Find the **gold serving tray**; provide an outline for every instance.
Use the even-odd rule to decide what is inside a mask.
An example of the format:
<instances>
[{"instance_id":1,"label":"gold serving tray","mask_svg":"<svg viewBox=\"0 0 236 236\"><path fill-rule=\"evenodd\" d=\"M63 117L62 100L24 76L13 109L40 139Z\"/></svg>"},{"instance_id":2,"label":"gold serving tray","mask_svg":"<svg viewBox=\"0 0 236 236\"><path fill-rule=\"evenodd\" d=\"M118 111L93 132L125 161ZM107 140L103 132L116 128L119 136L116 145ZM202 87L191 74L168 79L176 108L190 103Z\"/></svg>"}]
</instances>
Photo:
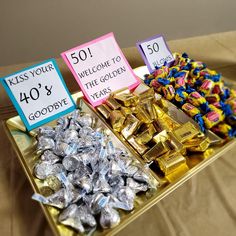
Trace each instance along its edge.
<instances>
[{"instance_id":1,"label":"gold serving tray","mask_svg":"<svg viewBox=\"0 0 236 236\"><path fill-rule=\"evenodd\" d=\"M205 159L189 159L188 163L191 168L187 172L170 183L161 182L160 178L150 170L155 179L161 183L161 186L155 191L150 192L147 194L142 194L137 197L137 201L135 203L135 209L130 212L121 211L121 221L119 225L112 229L105 230L97 229L93 235L114 235L143 213L184 183L186 181L203 169L236 145L236 140L233 139L225 143L221 146L213 147L214 153L209 157ZM33 172L33 168L38 158L35 152L35 147L36 141L34 137L27 132L18 115L5 121L4 122L4 127L20 162L33 188L36 193L42 193L44 186L43 182L34 177ZM118 138L117 134L113 133L106 124L82 98L82 93L78 92L72 96L76 103L78 100L83 111L92 114L97 119L98 125L106 129L109 133L115 145L119 147L126 147L131 154L144 166L144 161L122 140ZM78 234L72 229L62 225L57 222L57 219L59 212L56 208L40 204L47 219L55 235L62 236L73 236ZM55 121L50 123L46 125L51 125L55 124Z\"/></svg>"}]
</instances>

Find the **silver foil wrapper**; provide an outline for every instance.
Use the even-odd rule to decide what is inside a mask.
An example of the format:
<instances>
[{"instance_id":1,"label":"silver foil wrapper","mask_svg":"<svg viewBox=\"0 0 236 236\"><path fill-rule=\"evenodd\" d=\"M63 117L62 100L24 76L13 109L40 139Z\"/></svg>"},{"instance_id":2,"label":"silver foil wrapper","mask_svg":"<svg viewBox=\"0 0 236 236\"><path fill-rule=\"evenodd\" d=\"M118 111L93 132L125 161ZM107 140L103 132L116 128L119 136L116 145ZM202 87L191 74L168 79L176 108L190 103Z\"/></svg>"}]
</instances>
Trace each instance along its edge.
<instances>
[{"instance_id":1,"label":"silver foil wrapper","mask_svg":"<svg viewBox=\"0 0 236 236\"><path fill-rule=\"evenodd\" d=\"M80 233L83 234L85 231L85 229L80 219L79 215L78 206L76 204L72 204L62 211L59 216L58 221L63 224L71 227L75 229Z\"/></svg>"},{"instance_id":2,"label":"silver foil wrapper","mask_svg":"<svg viewBox=\"0 0 236 236\"><path fill-rule=\"evenodd\" d=\"M38 151L42 151L41 152L46 150L50 150L54 149L55 144L54 140L50 137L44 136L39 136L38 139L38 143L37 147Z\"/></svg>"},{"instance_id":3,"label":"silver foil wrapper","mask_svg":"<svg viewBox=\"0 0 236 236\"><path fill-rule=\"evenodd\" d=\"M112 207L107 206L102 209L100 219L100 224L104 229L108 228L112 228L116 226L120 223L120 217L118 211L112 208Z\"/></svg>"},{"instance_id":4,"label":"silver foil wrapper","mask_svg":"<svg viewBox=\"0 0 236 236\"><path fill-rule=\"evenodd\" d=\"M94 228L97 224L96 220L91 211L90 208L89 208L85 205L81 205L78 209L78 213L81 221L82 223L89 226L93 228L93 226Z\"/></svg>"},{"instance_id":5,"label":"silver foil wrapper","mask_svg":"<svg viewBox=\"0 0 236 236\"><path fill-rule=\"evenodd\" d=\"M132 178L127 178L126 183L127 183L127 187L128 186L136 192L134 193L143 192L144 192L148 190L148 185L144 183L140 183L136 181Z\"/></svg>"},{"instance_id":6,"label":"silver foil wrapper","mask_svg":"<svg viewBox=\"0 0 236 236\"><path fill-rule=\"evenodd\" d=\"M37 163L34 168L34 173L37 178L42 179L42 180L47 178L50 175L55 175L66 171L63 165L59 163L52 164L50 161L43 161L38 163Z\"/></svg>"},{"instance_id":7,"label":"silver foil wrapper","mask_svg":"<svg viewBox=\"0 0 236 236\"><path fill-rule=\"evenodd\" d=\"M96 129L96 119L89 115L77 110L68 116L58 119L56 127L43 127L38 129L38 134L37 138L38 142L37 149L41 154L40 159L35 166L34 171L35 176L40 179L45 181L45 185L55 193L45 197L36 193L32 198L42 203L62 209L58 219L60 223L71 227L83 234L94 231L98 223L95 219L99 219L99 225L104 229L114 227L120 223L120 217L117 209L121 209L126 211L130 211L134 208L134 204L136 193L146 191L151 187L150 182L150 175L137 164L127 151L123 149L115 147L113 143L105 131L98 127Z\"/></svg>"},{"instance_id":8,"label":"silver foil wrapper","mask_svg":"<svg viewBox=\"0 0 236 236\"><path fill-rule=\"evenodd\" d=\"M40 157L42 161L51 162L49 163L54 164L60 161L61 159L60 157L55 154L50 150L46 150L41 156L42 157Z\"/></svg>"}]
</instances>

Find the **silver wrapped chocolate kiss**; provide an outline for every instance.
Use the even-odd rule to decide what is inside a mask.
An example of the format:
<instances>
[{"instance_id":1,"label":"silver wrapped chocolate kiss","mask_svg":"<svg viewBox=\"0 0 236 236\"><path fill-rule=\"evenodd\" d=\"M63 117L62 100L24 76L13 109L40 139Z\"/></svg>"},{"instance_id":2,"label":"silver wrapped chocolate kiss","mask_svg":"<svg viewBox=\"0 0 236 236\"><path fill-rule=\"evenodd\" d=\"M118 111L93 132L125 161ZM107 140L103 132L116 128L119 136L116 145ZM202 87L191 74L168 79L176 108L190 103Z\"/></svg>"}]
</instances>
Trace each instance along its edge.
<instances>
[{"instance_id":1,"label":"silver wrapped chocolate kiss","mask_svg":"<svg viewBox=\"0 0 236 236\"><path fill-rule=\"evenodd\" d=\"M40 155L39 159L34 168L34 175L43 182L43 186L50 190L48 196L43 196L39 194L33 194L33 199L47 205L53 206L60 210L58 221L63 224L72 228L81 234L91 234L99 224L103 229L112 228L118 225L121 219L117 209L128 211L133 211L136 193L145 192L154 187L154 179L140 164L135 158L131 157L127 150L115 146L107 132L100 127L96 127L96 118L77 110L68 116L58 119L56 127L42 127L38 129L37 143L37 150Z\"/></svg>"}]
</instances>

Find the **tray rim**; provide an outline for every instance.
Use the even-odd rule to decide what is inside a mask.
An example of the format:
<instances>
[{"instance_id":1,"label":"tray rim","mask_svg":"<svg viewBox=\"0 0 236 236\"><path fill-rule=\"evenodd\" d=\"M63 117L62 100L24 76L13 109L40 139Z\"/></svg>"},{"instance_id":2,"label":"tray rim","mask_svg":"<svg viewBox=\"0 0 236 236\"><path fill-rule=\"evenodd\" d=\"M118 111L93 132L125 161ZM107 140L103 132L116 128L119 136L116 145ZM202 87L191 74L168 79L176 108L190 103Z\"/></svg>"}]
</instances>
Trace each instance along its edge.
<instances>
[{"instance_id":1,"label":"tray rim","mask_svg":"<svg viewBox=\"0 0 236 236\"><path fill-rule=\"evenodd\" d=\"M20 163L20 164L23 169L24 173L25 173L30 184L35 194L40 192L35 182L31 180L31 172L23 157L19 148L18 145L16 145L15 141L12 135L8 124L7 125L7 121L13 117L10 118L2 121L3 125L3 128L11 144L13 149L16 154L17 158ZM45 215L48 222L53 232L56 236L60 236L60 234L55 224L54 223L50 213L49 212L46 206L39 202L40 206L43 211L44 215ZM15 115L14 117L16 117Z\"/></svg>"},{"instance_id":2,"label":"tray rim","mask_svg":"<svg viewBox=\"0 0 236 236\"><path fill-rule=\"evenodd\" d=\"M221 147L219 147L218 151L209 157L203 160L198 164L185 173L185 174L176 180L170 183L157 193L156 196L151 197L143 206L139 208L132 214L123 221L116 227L112 229L111 228L109 232L105 232L100 235L106 234L107 235L114 235L123 229L138 217L167 196L184 183L202 170L204 169L221 156L236 145L236 140L232 139ZM14 116L2 121L4 130L7 136L11 143L19 161L35 193L40 193L35 181L33 181L31 172L28 166L24 160L24 158L19 148L16 144L10 130L10 126L7 121L18 116ZM60 236L60 233L57 226L54 222L50 213L47 206L46 206L41 203L39 203L47 219L52 230L55 235ZM117 134L111 129L107 125L103 119L97 111L96 114L101 120L111 131L117 138L119 138ZM134 152L126 145L125 145L124 141L120 139L120 140L131 153ZM85 100L86 105L88 105L90 109L95 110ZM77 98L81 93L80 92L75 93L75 98L77 94Z\"/></svg>"}]
</instances>

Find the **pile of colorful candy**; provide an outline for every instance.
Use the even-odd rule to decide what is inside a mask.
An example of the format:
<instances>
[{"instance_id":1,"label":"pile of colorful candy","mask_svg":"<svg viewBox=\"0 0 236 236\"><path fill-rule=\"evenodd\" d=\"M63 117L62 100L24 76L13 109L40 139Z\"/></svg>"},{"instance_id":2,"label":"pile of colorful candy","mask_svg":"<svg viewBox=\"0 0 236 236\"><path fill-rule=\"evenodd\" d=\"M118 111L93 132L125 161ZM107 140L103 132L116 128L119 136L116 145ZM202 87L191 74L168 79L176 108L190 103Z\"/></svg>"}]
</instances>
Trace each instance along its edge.
<instances>
[{"instance_id":1,"label":"pile of colorful candy","mask_svg":"<svg viewBox=\"0 0 236 236\"><path fill-rule=\"evenodd\" d=\"M195 120L199 125L202 131L206 129L210 129L223 138L236 136L236 94L235 90L228 88L225 84L220 74L213 70L210 70L204 63L190 59L186 53L182 54L175 53L174 55L175 61L170 65L165 65L156 69L153 73L145 75L145 83L151 87L153 87L155 91L163 95L168 100L175 104Z\"/></svg>"}]
</instances>

